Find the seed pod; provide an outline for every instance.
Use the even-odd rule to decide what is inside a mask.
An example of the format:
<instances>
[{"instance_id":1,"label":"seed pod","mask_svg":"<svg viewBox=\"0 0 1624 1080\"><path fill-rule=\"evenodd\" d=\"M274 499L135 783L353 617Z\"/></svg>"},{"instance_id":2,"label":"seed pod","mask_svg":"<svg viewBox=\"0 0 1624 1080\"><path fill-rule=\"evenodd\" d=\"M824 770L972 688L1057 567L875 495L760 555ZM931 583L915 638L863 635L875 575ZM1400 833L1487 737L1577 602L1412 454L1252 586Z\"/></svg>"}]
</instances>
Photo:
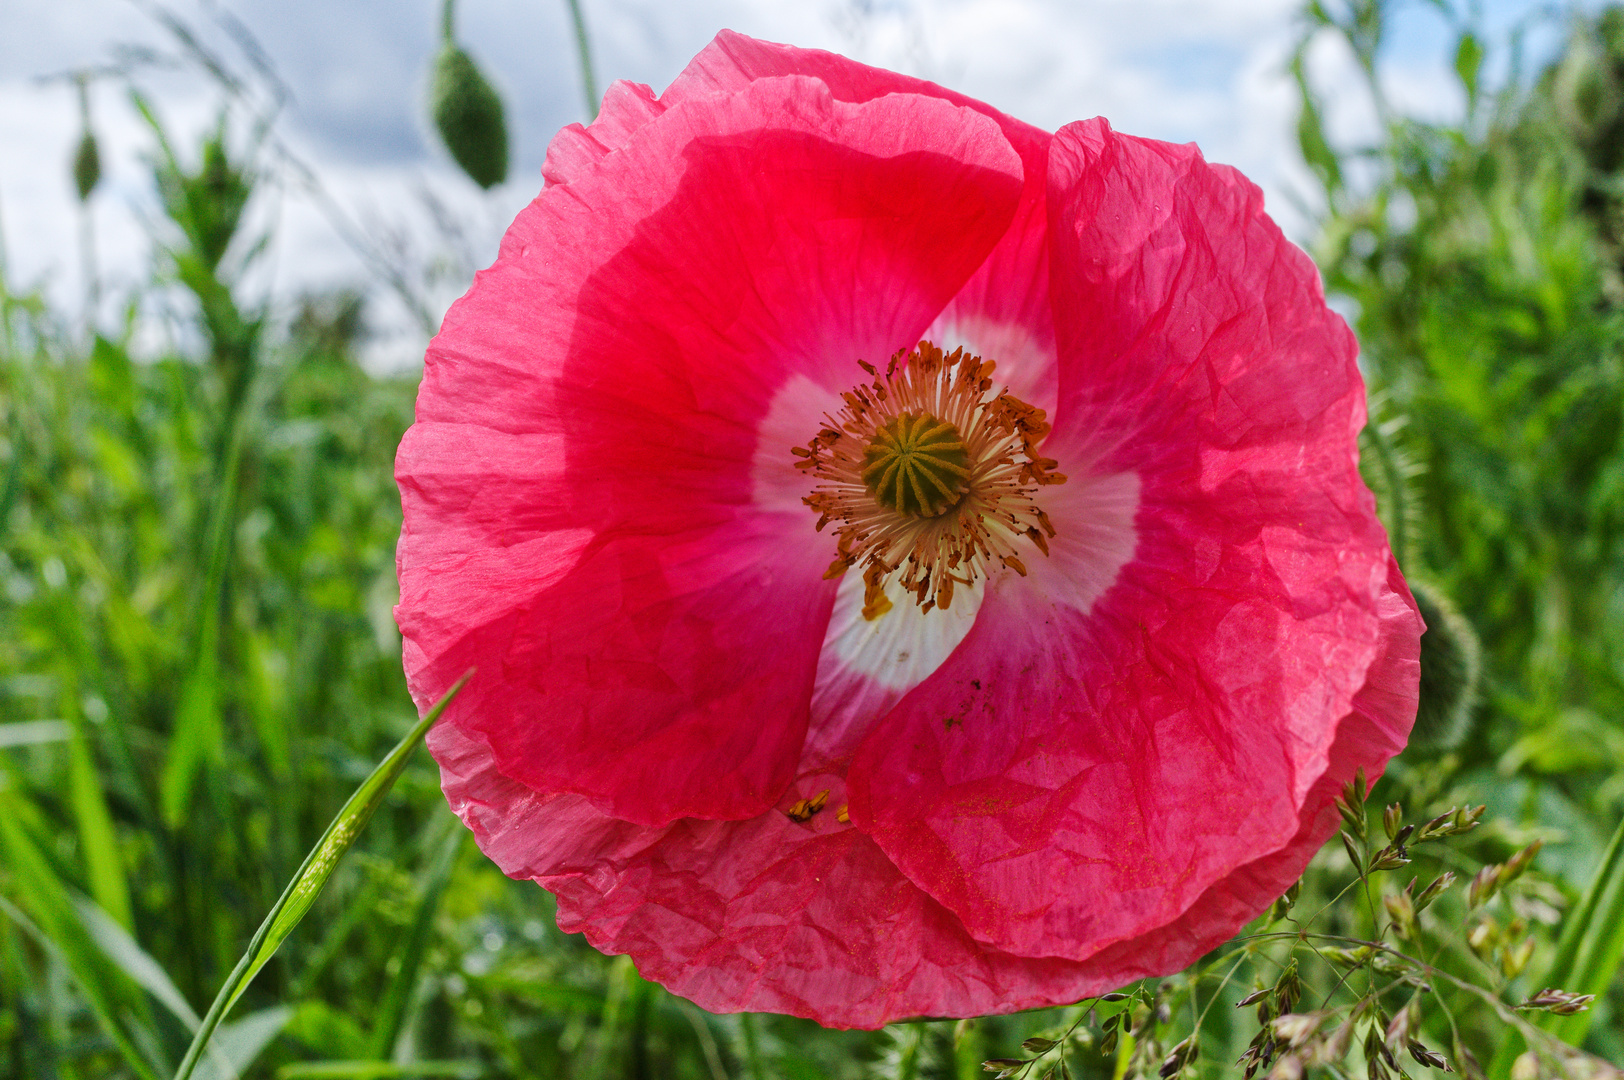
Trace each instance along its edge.
<instances>
[{"instance_id":1,"label":"seed pod","mask_svg":"<svg viewBox=\"0 0 1624 1080\"><path fill-rule=\"evenodd\" d=\"M1415 899L1415 907L1418 912L1423 910L1441 895L1455 880L1455 874L1451 871L1445 871L1422 891Z\"/></svg>"},{"instance_id":2,"label":"seed pod","mask_svg":"<svg viewBox=\"0 0 1624 1080\"><path fill-rule=\"evenodd\" d=\"M1289 1054L1280 1058L1268 1075L1270 1080L1301 1080L1304 1074L1303 1060L1295 1054Z\"/></svg>"},{"instance_id":3,"label":"seed pod","mask_svg":"<svg viewBox=\"0 0 1624 1080\"><path fill-rule=\"evenodd\" d=\"M1468 907L1474 909L1491 899L1498 890L1504 870L1503 866L1495 864L1483 867L1474 877L1468 887Z\"/></svg>"},{"instance_id":4,"label":"seed pod","mask_svg":"<svg viewBox=\"0 0 1624 1080\"><path fill-rule=\"evenodd\" d=\"M1383 898L1384 905L1390 917L1394 932L1406 940L1412 940L1416 937L1417 927L1416 912L1411 897L1406 893L1387 894Z\"/></svg>"},{"instance_id":5,"label":"seed pod","mask_svg":"<svg viewBox=\"0 0 1624 1080\"><path fill-rule=\"evenodd\" d=\"M1382 871L1396 869L1408 864L1411 860L1408 856L1407 851L1399 842L1379 850L1372 858L1369 868L1372 871Z\"/></svg>"},{"instance_id":6,"label":"seed pod","mask_svg":"<svg viewBox=\"0 0 1624 1080\"><path fill-rule=\"evenodd\" d=\"M1411 579L1410 586L1427 628L1421 639L1419 705L1410 740L1411 747L1440 752L1455 748L1465 737L1476 700L1481 668L1481 645L1473 628L1444 592L1427 581Z\"/></svg>"},{"instance_id":7,"label":"seed pod","mask_svg":"<svg viewBox=\"0 0 1624 1080\"><path fill-rule=\"evenodd\" d=\"M1412 1057L1420 1064L1443 1071L1453 1071L1445 1057L1441 1054L1430 1049L1417 1040L1410 1039L1407 1047Z\"/></svg>"},{"instance_id":8,"label":"seed pod","mask_svg":"<svg viewBox=\"0 0 1624 1080\"><path fill-rule=\"evenodd\" d=\"M1536 839L1533 843L1515 853L1504 865L1500 875L1500 883L1505 884L1521 876L1541 849L1543 845L1543 839Z\"/></svg>"},{"instance_id":9,"label":"seed pod","mask_svg":"<svg viewBox=\"0 0 1624 1080\"><path fill-rule=\"evenodd\" d=\"M71 171L76 191L81 203L86 202L101 178L101 166L98 144L92 129L91 122L88 73L80 72L74 76L78 97L82 133L72 161Z\"/></svg>"},{"instance_id":10,"label":"seed pod","mask_svg":"<svg viewBox=\"0 0 1624 1080\"><path fill-rule=\"evenodd\" d=\"M1402 822L1403 813L1401 804L1395 803L1389 805L1384 809L1383 818L1384 831L1390 841L1394 841Z\"/></svg>"},{"instance_id":11,"label":"seed pod","mask_svg":"<svg viewBox=\"0 0 1624 1080\"><path fill-rule=\"evenodd\" d=\"M1277 1014L1290 1014L1301 996L1301 984L1298 974L1297 960L1293 956L1275 983L1275 1001Z\"/></svg>"},{"instance_id":12,"label":"seed pod","mask_svg":"<svg viewBox=\"0 0 1624 1080\"><path fill-rule=\"evenodd\" d=\"M76 191L81 202L86 202L101 179L101 166L97 141L94 134L87 128L83 133L76 150L72 164L72 174Z\"/></svg>"},{"instance_id":13,"label":"seed pod","mask_svg":"<svg viewBox=\"0 0 1624 1080\"><path fill-rule=\"evenodd\" d=\"M1237 1003L1236 1008L1243 1008L1254 1004L1268 997L1272 991L1271 988L1264 987L1253 991L1244 997Z\"/></svg>"},{"instance_id":14,"label":"seed pod","mask_svg":"<svg viewBox=\"0 0 1624 1080\"><path fill-rule=\"evenodd\" d=\"M431 115L436 128L450 154L467 175L483 188L488 189L506 179L508 165L508 141L502 100L469 55L448 36L436 60L431 90Z\"/></svg>"},{"instance_id":15,"label":"seed pod","mask_svg":"<svg viewBox=\"0 0 1624 1080\"><path fill-rule=\"evenodd\" d=\"M1345 850L1355 871L1362 874L1364 870L1363 858L1357 846L1357 842L1345 830L1338 833L1344 845Z\"/></svg>"},{"instance_id":16,"label":"seed pod","mask_svg":"<svg viewBox=\"0 0 1624 1080\"><path fill-rule=\"evenodd\" d=\"M1196 1035L1192 1035L1174 1046L1162 1062L1158 1074L1164 1080L1178 1073L1197 1057L1199 1052Z\"/></svg>"},{"instance_id":17,"label":"seed pod","mask_svg":"<svg viewBox=\"0 0 1624 1080\"><path fill-rule=\"evenodd\" d=\"M1545 988L1516 1006L1520 1010L1539 1010L1552 1012L1558 1015L1570 1015L1587 1010L1595 998L1595 994L1577 994L1554 988Z\"/></svg>"},{"instance_id":18,"label":"seed pod","mask_svg":"<svg viewBox=\"0 0 1624 1080\"><path fill-rule=\"evenodd\" d=\"M1272 1023L1274 1035L1283 1040L1293 1047L1299 1046L1310 1038L1325 1021L1327 1014L1320 1012L1303 1014L1289 1013L1276 1018Z\"/></svg>"}]
</instances>

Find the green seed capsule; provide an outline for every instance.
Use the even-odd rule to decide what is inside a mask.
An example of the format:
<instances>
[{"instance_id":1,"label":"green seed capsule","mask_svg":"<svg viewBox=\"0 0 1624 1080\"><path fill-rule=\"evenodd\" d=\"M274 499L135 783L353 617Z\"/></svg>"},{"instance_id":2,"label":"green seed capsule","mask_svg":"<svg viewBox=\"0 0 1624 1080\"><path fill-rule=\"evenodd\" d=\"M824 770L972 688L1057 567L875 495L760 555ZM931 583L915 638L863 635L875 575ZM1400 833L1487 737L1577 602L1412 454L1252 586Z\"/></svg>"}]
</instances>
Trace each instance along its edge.
<instances>
[{"instance_id":1,"label":"green seed capsule","mask_svg":"<svg viewBox=\"0 0 1624 1080\"><path fill-rule=\"evenodd\" d=\"M1475 703L1481 664L1481 647L1475 631L1444 592L1426 581L1410 580L1412 591L1427 628L1421 639L1419 706L1410 742L1413 747L1435 750L1447 750L1458 746L1465 737Z\"/></svg>"},{"instance_id":2,"label":"green seed capsule","mask_svg":"<svg viewBox=\"0 0 1624 1080\"><path fill-rule=\"evenodd\" d=\"M431 115L438 132L455 161L482 188L488 189L506 179L508 164L508 140L501 98L479 70L469 55L452 41L447 40L436 60L431 96Z\"/></svg>"},{"instance_id":3,"label":"green seed capsule","mask_svg":"<svg viewBox=\"0 0 1624 1080\"><path fill-rule=\"evenodd\" d=\"M72 163L72 173L76 191L81 202L87 200L101 178L101 166L97 141L93 133L86 129L78 144Z\"/></svg>"}]
</instances>

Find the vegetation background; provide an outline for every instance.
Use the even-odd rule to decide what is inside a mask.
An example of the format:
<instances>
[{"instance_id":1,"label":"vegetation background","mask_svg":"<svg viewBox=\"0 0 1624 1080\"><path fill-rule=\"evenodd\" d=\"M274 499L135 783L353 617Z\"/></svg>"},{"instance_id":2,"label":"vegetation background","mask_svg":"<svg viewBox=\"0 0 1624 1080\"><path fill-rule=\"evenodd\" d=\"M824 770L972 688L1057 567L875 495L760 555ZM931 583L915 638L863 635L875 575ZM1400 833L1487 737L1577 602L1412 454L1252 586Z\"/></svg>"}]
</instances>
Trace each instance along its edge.
<instances>
[{"instance_id":1,"label":"vegetation background","mask_svg":"<svg viewBox=\"0 0 1624 1080\"><path fill-rule=\"evenodd\" d=\"M429 756L415 755L296 930L245 993L194 1075L268 1077L814 1077L1231 1075L1249 1045L1295 1046L1274 1020L1301 998L1353 1033L1345 1058L1298 1061L1329 1076L1397 1074L1379 1046L1397 1018L1461 1073L1524 1078L1596 1067L1551 1053L1518 1060L1526 1016L1601 1059L1624 1064L1624 855L1624 9L1554 15L1569 35L1555 62L1525 71L1516 39L1482 41L1469 14L1444 7L1458 29L1452 61L1470 104L1462 123L1440 127L1380 108L1380 139L1365 147L1331 145L1304 58L1314 35L1345 36L1372 85L1387 13L1383 0L1311 1L1301 15L1299 144L1320 186L1314 256L1359 334L1373 402L1363 461L1400 557L1426 608L1425 705L1417 739L1350 821L1351 844L1325 850L1287 907L1186 975L1133 988L1128 999L964 1023L920 1021L872 1033L837 1033L782 1016L710 1016L556 929L546 892L505 878L479 854L445 806ZM158 103L141 99L164 218L150 223L154 270L118 325L93 327L0 276L0 1076L50 1078L170 1076L251 936L346 799L417 720L400 671L392 552L400 523L391 459L411 414L416 377L368 374L355 360L366 320L359 294L283 297L251 305L238 286L266 248L244 214L267 184L309 180L277 141L275 74L208 55L179 21L170 27L200 73L220 86L221 122L199 145L171 145ZM448 34L430 106L452 153L478 183L497 177L502 104ZM1484 826L1414 852L1415 868L1372 871L1383 803L1403 803L1417 822L1460 806L1487 804ZM149 356L134 347L156 296L186 323L173 347ZM367 248L382 283L420 312L433 269L410 271ZM1508 1010L1551 983L1597 999L1576 1016ZM1407 922L1400 886L1447 870L1463 882ZM1362 940L1404 945L1419 966L1383 965L1335 953ZM97 143L88 126L72 174L83 201L98 188ZM1497 51L1511 74L1492 87L1480 75ZM1526 873L1514 855L1538 840L1545 848ZM1264 1015L1231 1007L1262 987ZM1504 887L1464 888L1481 865Z\"/></svg>"}]
</instances>

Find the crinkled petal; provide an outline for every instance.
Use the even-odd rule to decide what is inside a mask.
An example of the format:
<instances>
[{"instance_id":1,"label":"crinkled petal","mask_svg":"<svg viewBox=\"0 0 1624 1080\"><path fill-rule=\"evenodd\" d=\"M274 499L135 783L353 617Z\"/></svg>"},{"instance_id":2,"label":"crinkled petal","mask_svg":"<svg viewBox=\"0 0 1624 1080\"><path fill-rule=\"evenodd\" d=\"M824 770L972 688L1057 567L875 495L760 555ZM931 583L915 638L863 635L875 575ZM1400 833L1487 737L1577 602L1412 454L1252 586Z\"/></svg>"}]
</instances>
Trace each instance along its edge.
<instances>
[{"instance_id":1,"label":"crinkled petal","mask_svg":"<svg viewBox=\"0 0 1624 1080\"><path fill-rule=\"evenodd\" d=\"M1053 321L1049 311L1046 174L1050 134L935 84L858 63L832 53L764 42L724 30L683 72L659 100L665 103L739 91L755 80L799 72L822 79L837 99L857 102L893 93L927 94L980 111L996 121L1022 160L1025 180L1013 222L986 260L922 335L948 350L961 346L997 362L996 378L1021 398L1048 410L1054 408L1056 375ZM861 618L862 581L853 573L843 581L818 667L805 768L826 766L847 759L866 730L949 655L972 624L980 589L961 589L951 614L923 616L897 592L891 612L872 623ZM808 419L839 411L838 391L859 380L854 364L836 386L820 387L803 378L781 389L758 441L757 503L781 506L811 522L800 500L809 487L804 473L790 467L787 450L811 436ZM824 548L832 560L835 546L829 539Z\"/></svg>"},{"instance_id":2,"label":"crinkled petal","mask_svg":"<svg viewBox=\"0 0 1624 1080\"><path fill-rule=\"evenodd\" d=\"M1055 348L1048 296L1046 186L1049 134L938 85L858 63L836 54L759 41L724 29L657 99L646 86L621 82L612 86L593 125L567 127L552 143L544 171L550 183L566 183L579 171L621 148L636 130L673 104L739 92L757 80L796 74L820 78L838 101L862 102L893 93L924 94L977 110L997 122L1022 160L1025 180L1013 223L982 265L922 335L950 350L961 346L998 362L997 377L1019 397L1052 411L1055 398ZM946 657L968 629L974 598L961 593L953 619L921 620L902 608L875 626L856 621L862 584L854 577L844 584L818 667L810 728L812 758L827 763L848 757L867 728ZM758 431L755 470L756 504L792 516L792 527L809 527L811 519L801 501L809 486L804 472L794 469L789 448L806 443L820 417L840 409L839 392L858 380L855 362L824 386L801 374L780 387ZM917 647L907 640L915 629L924 631ZM823 544L832 559L833 541Z\"/></svg>"},{"instance_id":3,"label":"crinkled petal","mask_svg":"<svg viewBox=\"0 0 1624 1080\"><path fill-rule=\"evenodd\" d=\"M1314 268L1263 214L1259 193L1231 171L1208 166L1195 150L1117 136L1098 120L1057 134L1050 166L1053 283L1060 363L1055 445L1069 484L1039 493L1057 528L1056 551L1097 525L1097 514L1066 489L1136 478L1133 552L1107 590L1073 591L1080 574L1041 559L1027 578L1007 572L990 582L974 629L954 656L871 731L850 768L852 815L911 879L957 914L976 938L1017 955L1083 958L1174 921L1229 872L1285 848L1300 830L1304 800L1326 770L1335 733L1383 651L1389 552L1354 460L1364 401L1350 334L1324 307ZM1387 720L1407 731L1414 699Z\"/></svg>"},{"instance_id":4,"label":"crinkled petal","mask_svg":"<svg viewBox=\"0 0 1624 1080\"><path fill-rule=\"evenodd\" d=\"M702 98L735 94L759 79L804 75L822 81L836 100L861 104L892 93L929 95L979 112L997 121L1023 158L1042 164L1049 134L966 96L925 80L862 64L835 53L763 41L724 29L699 53L658 97L645 85L617 79L606 92L597 117L590 125L572 124L562 129L549 146L542 172L549 185L566 183L627 143L641 127L672 106Z\"/></svg>"},{"instance_id":5,"label":"crinkled petal","mask_svg":"<svg viewBox=\"0 0 1624 1080\"><path fill-rule=\"evenodd\" d=\"M752 473L759 423L779 387L794 376L832 385L860 357L882 357L912 342L972 274L1006 230L1021 191L1022 164L993 120L937 98L895 94L857 105L837 100L814 78L760 78L736 94L673 105L635 129L616 151L543 193L510 228L497 263L452 310L429 351L414 432L396 462L406 517L399 557L410 685L421 707L470 666L480 670L447 717L489 742L504 773L538 791L579 793L622 819L660 825L677 817L744 818L769 808L794 774L835 585L820 579L830 557L801 514L756 506ZM467 440L469 462L447 467L430 433ZM499 463L481 472L485 445L502 446ZM448 615L432 598L464 597ZM532 477L521 476L525 449L533 450Z\"/></svg>"},{"instance_id":6,"label":"crinkled petal","mask_svg":"<svg viewBox=\"0 0 1624 1080\"><path fill-rule=\"evenodd\" d=\"M961 346L997 362L999 382L1009 382L1017 396L1047 409L1054 405L1054 327L1049 309L1046 204L1046 172L1051 135L973 99L930 82L854 62L837 54L761 41L724 30L688 66L659 100L666 102L737 91L756 79L799 73L821 78L838 100L861 102L894 92L931 95L979 111L995 120L1023 160L1025 182L1014 222L993 252L923 335L948 351Z\"/></svg>"},{"instance_id":7,"label":"crinkled petal","mask_svg":"<svg viewBox=\"0 0 1624 1080\"><path fill-rule=\"evenodd\" d=\"M680 822L657 830L614 820L575 795L537 795L497 773L488 748L444 724L429 735L451 804L473 830L484 851L510 876L536 879L558 895L560 927L584 933L603 952L631 954L641 973L714 1012L775 1011L810 1017L830 1026L873 1028L908 1017L983 1015L1069 1002L1185 966L1232 935L1293 882L1336 823L1330 799L1358 766L1383 761L1402 747L1405 731L1391 720L1414 695L1418 673L1415 617L1395 568L1383 603L1390 609L1383 655L1337 731L1329 766L1307 797L1299 830L1286 846L1216 881L1183 916L1142 936L1105 948L1086 961L1013 956L972 939L956 917L903 876L867 836L838 822L839 779L808 776L798 785L806 794L832 783L831 804L804 825L775 812L747 822Z\"/></svg>"},{"instance_id":8,"label":"crinkled petal","mask_svg":"<svg viewBox=\"0 0 1624 1080\"><path fill-rule=\"evenodd\" d=\"M681 821L655 829L604 816L578 795L540 795L498 773L488 747L443 723L429 737L451 806L471 828L485 853L512 877L536 880L557 895L560 928L582 933L602 952L631 954L641 973L712 1012L773 1011L808 1017L828 1026L874 1028L908 1017L983 1015L1075 1000L1152 972L1129 959L1104 972L1063 960L1036 960L999 953L970 938L954 916L901 875L869 837L835 820L837 801L803 825L776 811L747 821Z\"/></svg>"},{"instance_id":9,"label":"crinkled petal","mask_svg":"<svg viewBox=\"0 0 1624 1080\"><path fill-rule=\"evenodd\" d=\"M647 85L616 79L605 93L597 117L590 125L571 124L562 129L548 146L542 172L547 186L567 183L578 175L589 175L603 158L627 143L638 130L665 111L671 104L655 96Z\"/></svg>"},{"instance_id":10,"label":"crinkled petal","mask_svg":"<svg viewBox=\"0 0 1624 1080\"><path fill-rule=\"evenodd\" d=\"M1337 724L1326 767L1304 798L1297 832L1284 847L1235 869L1207 889L1196 902L1172 922L1096 952L1089 965L1100 970L1122 970L1128 979L1180 970L1229 939L1297 881L1312 858L1341 823L1332 800L1362 767L1371 783L1380 776L1386 762L1403 749L1407 739L1418 693L1420 618L1395 561L1389 561L1386 586L1378 602L1382 617L1382 646L1348 715Z\"/></svg>"}]
</instances>

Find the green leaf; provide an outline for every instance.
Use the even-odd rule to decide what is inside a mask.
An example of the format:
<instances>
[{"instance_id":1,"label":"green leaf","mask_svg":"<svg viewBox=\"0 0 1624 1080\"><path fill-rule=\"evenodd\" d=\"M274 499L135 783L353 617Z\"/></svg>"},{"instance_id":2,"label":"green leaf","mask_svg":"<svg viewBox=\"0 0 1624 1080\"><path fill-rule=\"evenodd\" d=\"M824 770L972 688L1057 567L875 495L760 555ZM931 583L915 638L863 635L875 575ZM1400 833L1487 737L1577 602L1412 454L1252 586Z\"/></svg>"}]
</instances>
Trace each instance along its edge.
<instances>
[{"instance_id":1,"label":"green leaf","mask_svg":"<svg viewBox=\"0 0 1624 1080\"><path fill-rule=\"evenodd\" d=\"M0 748L7 748L65 741L72 737L71 725L59 720L39 720L14 722L0 724Z\"/></svg>"},{"instance_id":2,"label":"green leaf","mask_svg":"<svg viewBox=\"0 0 1624 1080\"><path fill-rule=\"evenodd\" d=\"M639 978L630 955L619 955L611 962L609 972L609 988L592 1062L587 1074L593 1080L603 1080L615 1074L613 1064L618 1050L626 1041L628 1000L634 996ZM754 1036L753 1028L747 1028L749 1035Z\"/></svg>"},{"instance_id":3,"label":"green leaf","mask_svg":"<svg viewBox=\"0 0 1624 1080\"><path fill-rule=\"evenodd\" d=\"M420 877L417 890L418 904L413 922L400 952L398 970L380 1005L372 1045L373 1056L381 1060L389 1058L403 1026L418 984L418 974L423 956L432 937L433 921L456 864L458 854L468 833L454 816L447 814L439 818L449 826L434 847L435 855Z\"/></svg>"},{"instance_id":4,"label":"green leaf","mask_svg":"<svg viewBox=\"0 0 1624 1080\"><path fill-rule=\"evenodd\" d=\"M1624 821L1621 822L1604 855L1595 877L1566 923L1544 983L1575 993L1605 996L1624 959ZM1594 1016L1588 1011L1567 1016L1543 1018L1546 1028L1574 1046L1581 1044Z\"/></svg>"},{"instance_id":5,"label":"green leaf","mask_svg":"<svg viewBox=\"0 0 1624 1080\"><path fill-rule=\"evenodd\" d=\"M483 1068L478 1061L425 1061L409 1063L393 1063L373 1061L326 1061L298 1063L283 1066L276 1072L277 1080L320 1080L324 1078L341 1078L345 1080L384 1080L388 1078L455 1078L469 1080L483 1075Z\"/></svg>"},{"instance_id":6,"label":"green leaf","mask_svg":"<svg viewBox=\"0 0 1624 1080\"><path fill-rule=\"evenodd\" d=\"M149 993L193 1032L201 1024L198 1016L158 962L140 946L124 927L93 901L80 897L72 897L74 908L91 940L101 949L102 953L133 981Z\"/></svg>"},{"instance_id":7,"label":"green leaf","mask_svg":"<svg viewBox=\"0 0 1624 1080\"><path fill-rule=\"evenodd\" d=\"M69 745L69 763L71 796L91 892L100 908L126 930L133 928L128 886L117 836L107 805L101 779L92 754L85 721L76 700L77 687L75 680L65 679L64 709L71 711L72 729Z\"/></svg>"},{"instance_id":8,"label":"green leaf","mask_svg":"<svg viewBox=\"0 0 1624 1080\"><path fill-rule=\"evenodd\" d=\"M1343 180L1340 159L1325 137L1317 96L1309 82L1303 56L1299 53L1291 63L1291 71L1298 88L1300 109L1297 127L1299 147L1305 161L1318 175L1327 192L1334 195L1341 189Z\"/></svg>"},{"instance_id":9,"label":"green leaf","mask_svg":"<svg viewBox=\"0 0 1624 1080\"><path fill-rule=\"evenodd\" d=\"M144 950L127 931L91 900L75 895L72 899L76 912L91 938L113 964L167 1008L190 1031L195 1033L201 1025L200 1019L159 963ZM291 1008L278 1007L253 1014L234 1024L222 1026L209 1047L209 1058L200 1064L197 1076L234 1080L287 1023L292 1014Z\"/></svg>"},{"instance_id":10,"label":"green leaf","mask_svg":"<svg viewBox=\"0 0 1624 1080\"><path fill-rule=\"evenodd\" d=\"M294 1014L294 1008L285 1005L272 1007L252 1013L235 1022L220 1027L211 1042L212 1054L199 1064L195 1076L200 1080L231 1080L248 1069L263 1051L282 1031Z\"/></svg>"},{"instance_id":11,"label":"green leaf","mask_svg":"<svg viewBox=\"0 0 1624 1080\"><path fill-rule=\"evenodd\" d=\"M471 670L460 678L383 760L351 796L306 859L251 940L249 947L220 989L173 1080L189 1080L215 1028L308 911L343 856L349 850L406 765L410 757L442 712L473 674Z\"/></svg>"},{"instance_id":12,"label":"green leaf","mask_svg":"<svg viewBox=\"0 0 1624 1080\"><path fill-rule=\"evenodd\" d=\"M157 1080L158 1073L138 1046L155 1042L139 1020L145 1004L136 989L105 957L77 916L68 887L58 878L24 824L31 810L14 791L0 788L0 845L12 882L33 920L27 927L36 931L43 944L57 953L86 998L96 1018L118 1048L128 1066L146 1080ZM8 912L15 921L19 913Z\"/></svg>"},{"instance_id":13,"label":"green leaf","mask_svg":"<svg viewBox=\"0 0 1624 1080\"><path fill-rule=\"evenodd\" d=\"M233 418L227 437L227 447L210 525L210 556L202 602L195 663L182 687L160 789L163 816L171 827L178 827L186 815L197 770L206 762L217 761L223 746L223 729L220 713L221 683L219 664L222 606L236 517L237 489L244 442L240 418Z\"/></svg>"},{"instance_id":14,"label":"green leaf","mask_svg":"<svg viewBox=\"0 0 1624 1080\"><path fill-rule=\"evenodd\" d=\"M1467 93L1469 109L1477 101L1479 87L1479 76L1484 56L1484 49L1478 38L1469 31L1462 33L1458 42L1454 62L1455 69Z\"/></svg>"},{"instance_id":15,"label":"green leaf","mask_svg":"<svg viewBox=\"0 0 1624 1080\"><path fill-rule=\"evenodd\" d=\"M197 662L182 687L160 789L164 819L173 827L178 827L186 816L197 771L205 762L215 760L223 745L223 732L219 712L220 682L218 666L218 615L211 613L218 604L219 594L210 589L203 598L206 609Z\"/></svg>"}]
</instances>

